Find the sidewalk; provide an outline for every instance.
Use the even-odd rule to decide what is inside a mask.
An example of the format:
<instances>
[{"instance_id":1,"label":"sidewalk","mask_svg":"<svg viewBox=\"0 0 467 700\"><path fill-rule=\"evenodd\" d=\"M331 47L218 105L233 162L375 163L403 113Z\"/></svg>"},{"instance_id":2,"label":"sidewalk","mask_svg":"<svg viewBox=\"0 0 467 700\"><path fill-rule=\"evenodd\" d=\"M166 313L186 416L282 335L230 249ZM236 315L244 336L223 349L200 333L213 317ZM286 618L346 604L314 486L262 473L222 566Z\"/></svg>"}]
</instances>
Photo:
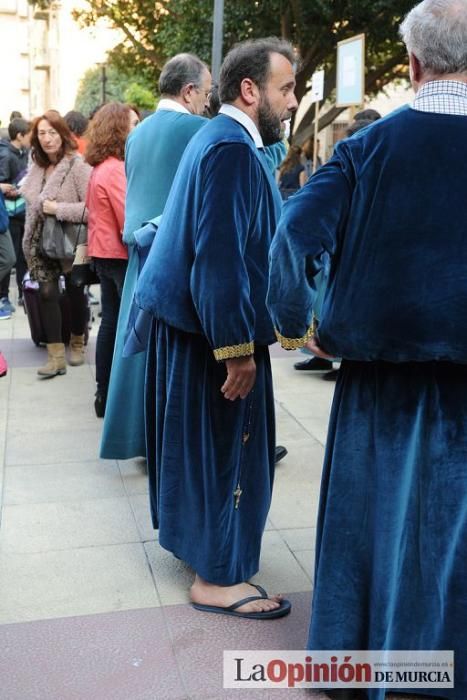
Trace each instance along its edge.
<instances>
[{"instance_id":1,"label":"sidewalk","mask_svg":"<svg viewBox=\"0 0 467 700\"><path fill-rule=\"evenodd\" d=\"M95 417L93 407L96 318L87 351L88 365L69 369L66 376L39 382L35 372L47 353L32 344L24 311L19 307L11 320L0 322L0 348L11 366L7 377L0 379L0 470L1 514L0 551L0 695L2 700L166 700L290 697L290 691L222 690L222 653L224 649L303 649L308 633L316 515L327 420L334 384L292 369L298 354L272 348L277 410L277 438L290 452L277 468L274 499L264 538L261 571L255 579L270 591L283 592L293 603L292 614L282 620L257 622L195 612L187 603L192 571L160 547L150 523L144 460L104 461L97 458L102 422ZM294 689L293 698L324 698L324 694Z\"/></svg>"}]
</instances>

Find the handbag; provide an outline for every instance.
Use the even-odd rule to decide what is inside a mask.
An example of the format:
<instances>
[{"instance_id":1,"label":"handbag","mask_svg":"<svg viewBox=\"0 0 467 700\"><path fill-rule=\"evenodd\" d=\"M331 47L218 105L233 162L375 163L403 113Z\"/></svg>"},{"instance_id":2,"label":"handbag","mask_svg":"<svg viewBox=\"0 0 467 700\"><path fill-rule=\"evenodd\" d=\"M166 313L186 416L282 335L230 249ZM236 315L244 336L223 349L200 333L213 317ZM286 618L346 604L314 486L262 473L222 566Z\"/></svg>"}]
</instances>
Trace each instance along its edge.
<instances>
[{"instance_id":1,"label":"handbag","mask_svg":"<svg viewBox=\"0 0 467 700\"><path fill-rule=\"evenodd\" d=\"M70 276L70 283L74 286L78 287L100 283L100 280L96 272L91 258L88 254L87 231L86 232L86 240L83 242L79 242L81 239L80 231L78 231L77 241L74 250L74 256ZM84 226L84 215L85 211L84 208L79 227Z\"/></svg>"},{"instance_id":2,"label":"handbag","mask_svg":"<svg viewBox=\"0 0 467 700\"><path fill-rule=\"evenodd\" d=\"M21 196L13 199L5 198L5 204L9 217L17 217L25 214L26 206L25 199Z\"/></svg>"},{"instance_id":3,"label":"handbag","mask_svg":"<svg viewBox=\"0 0 467 700\"><path fill-rule=\"evenodd\" d=\"M68 221L60 221L53 215L45 215L42 233L42 240L41 245L42 251L48 258L55 259L72 260L75 256L75 249L78 244L87 240L87 229L86 224L82 226Z\"/></svg>"},{"instance_id":4,"label":"handbag","mask_svg":"<svg viewBox=\"0 0 467 700\"><path fill-rule=\"evenodd\" d=\"M67 221L60 221L53 215L45 214L42 232L41 248L44 255L52 259L67 260L73 260L75 256L75 251L78 244L87 241L87 227L84 221L85 205L83 205L83 214L79 224ZM66 178L69 174L73 166L76 161L76 157L71 160L70 165L61 182L59 189L60 190Z\"/></svg>"},{"instance_id":5,"label":"handbag","mask_svg":"<svg viewBox=\"0 0 467 700\"><path fill-rule=\"evenodd\" d=\"M92 260L88 255L88 247L87 243L82 243L77 245L70 277L70 281L73 286L87 286L100 283L100 280L94 268Z\"/></svg>"}]
</instances>

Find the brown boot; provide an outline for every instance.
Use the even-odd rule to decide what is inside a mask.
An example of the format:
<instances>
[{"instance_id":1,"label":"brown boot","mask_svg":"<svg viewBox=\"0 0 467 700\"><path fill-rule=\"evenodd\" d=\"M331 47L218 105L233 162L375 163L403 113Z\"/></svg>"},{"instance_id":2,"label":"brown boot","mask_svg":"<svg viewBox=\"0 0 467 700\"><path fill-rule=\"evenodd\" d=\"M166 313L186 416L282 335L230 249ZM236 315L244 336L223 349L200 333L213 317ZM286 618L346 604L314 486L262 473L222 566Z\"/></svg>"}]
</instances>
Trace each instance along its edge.
<instances>
[{"instance_id":1,"label":"brown boot","mask_svg":"<svg viewBox=\"0 0 467 700\"><path fill-rule=\"evenodd\" d=\"M37 374L42 378L50 378L58 375L62 375L66 374L65 347L63 343L50 343L52 344L47 344L48 358L47 364L37 370Z\"/></svg>"},{"instance_id":2,"label":"brown boot","mask_svg":"<svg viewBox=\"0 0 467 700\"><path fill-rule=\"evenodd\" d=\"M69 346L70 352L68 363L72 366L79 366L83 364L85 360L84 349L84 335L77 335L71 334L70 342Z\"/></svg>"}]
</instances>

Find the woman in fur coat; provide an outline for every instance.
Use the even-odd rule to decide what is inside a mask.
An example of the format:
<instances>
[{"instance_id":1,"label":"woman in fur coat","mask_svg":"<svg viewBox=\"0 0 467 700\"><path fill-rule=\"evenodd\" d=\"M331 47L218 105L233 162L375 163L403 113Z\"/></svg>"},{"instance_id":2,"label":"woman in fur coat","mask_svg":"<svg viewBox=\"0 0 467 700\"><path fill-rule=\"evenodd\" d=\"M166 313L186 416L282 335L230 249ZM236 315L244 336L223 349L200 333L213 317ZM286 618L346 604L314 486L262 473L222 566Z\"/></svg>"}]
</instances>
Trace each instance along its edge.
<instances>
[{"instance_id":1,"label":"woman in fur coat","mask_svg":"<svg viewBox=\"0 0 467 700\"><path fill-rule=\"evenodd\" d=\"M61 314L59 300L59 276L65 272L65 282L71 308L71 333L69 365L81 365L84 361L84 333L86 321L86 301L83 288L70 285L70 270L65 267L60 260L53 259L44 254L41 244L45 214L56 216L58 220L78 223L87 221L85 202L87 186L92 169L76 152L77 145L64 119L54 110L50 110L33 122L31 141L32 164L21 190L27 204L23 248L32 279L39 283L41 309L47 342L48 358L46 365L38 370L39 377L46 378L66 373L65 350L61 334Z\"/></svg>"}]
</instances>

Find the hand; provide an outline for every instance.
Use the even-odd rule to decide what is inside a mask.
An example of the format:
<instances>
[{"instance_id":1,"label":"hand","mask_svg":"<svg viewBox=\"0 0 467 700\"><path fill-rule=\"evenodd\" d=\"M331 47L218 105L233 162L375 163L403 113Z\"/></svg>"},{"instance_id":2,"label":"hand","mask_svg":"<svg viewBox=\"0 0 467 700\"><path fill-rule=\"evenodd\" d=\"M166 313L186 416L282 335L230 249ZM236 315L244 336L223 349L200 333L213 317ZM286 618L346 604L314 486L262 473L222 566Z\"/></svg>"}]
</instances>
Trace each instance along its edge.
<instances>
[{"instance_id":1,"label":"hand","mask_svg":"<svg viewBox=\"0 0 467 700\"><path fill-rule=\"evenodd\" d=\"M48 199L43 202L43 210L44 214L56 215L58 206L56 201L48 200Z\"/></svg>"},{"instance_id":2,"label":"hand","mask_svg":"<svg viewBox=\"0 0 467 700\"><path fill-rule=\"evenodd\" d=\"M227 374L227 378L221 389L221 391L226 399L233 401L239 398L244 399L249 393L254 386L256 375L256 365L253 356L249 356L226 360Z\"/></svg>"},{"instance_id":3,"label":"hand","mask_svg":"<svg viewBox=\"0 0 467 700\"><path fill-rule=\"evenodd\" d=\"M4 183L0 183L0 190L5 194L9 192L14 189L14 186L12 184Z\"/></svg>"},{"instance_id":4,"label":"hand","mask_svg":"<svg viewBox=\"0 0 467 700\"><path fill-rule=\"evenodd\" d=\"M325 359L333 360L334 356L326 353L320 346L317 341L315 337L314 337L306 343L305 346L308 349L316 356Z\"/></svg>"}]
</instances>

